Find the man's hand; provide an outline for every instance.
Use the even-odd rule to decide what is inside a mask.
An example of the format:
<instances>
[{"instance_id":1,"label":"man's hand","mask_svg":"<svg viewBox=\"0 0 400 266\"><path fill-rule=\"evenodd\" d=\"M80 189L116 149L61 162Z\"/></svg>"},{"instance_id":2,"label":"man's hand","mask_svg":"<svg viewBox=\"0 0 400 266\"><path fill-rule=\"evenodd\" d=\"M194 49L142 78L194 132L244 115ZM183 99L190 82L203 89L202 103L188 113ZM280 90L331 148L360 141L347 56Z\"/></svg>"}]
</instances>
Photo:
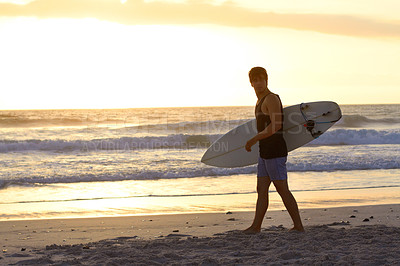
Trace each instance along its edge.
<instances>
[{"instance_id":1,"label":"man's hand","mask_svg":"<svg viewBox=\"0 0 400 266\"><path fill-rule=\"evenodd\" d=\"M251 147L257 143L257 140L254 138L253 138L248 141L247 142L245 146L245 148L247 152L251 152Z\"/></svg>"}]
</instances>

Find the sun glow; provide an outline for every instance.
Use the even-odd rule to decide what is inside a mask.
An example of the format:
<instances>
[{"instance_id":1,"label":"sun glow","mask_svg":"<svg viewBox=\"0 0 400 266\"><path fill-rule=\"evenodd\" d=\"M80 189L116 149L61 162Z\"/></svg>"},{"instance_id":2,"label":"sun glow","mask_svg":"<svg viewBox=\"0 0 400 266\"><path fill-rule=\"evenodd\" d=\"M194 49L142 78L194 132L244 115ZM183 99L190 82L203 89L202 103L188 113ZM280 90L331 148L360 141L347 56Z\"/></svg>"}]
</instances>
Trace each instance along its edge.
<instances>
[{"instance_id":1,"label":"sun glow","mask_svg":"<svg viewBox=\"0 0 400 266\"><path fill-rule=\"evenodd\" d=\"M224 64L231 64L241 59L242 55L235 54L235 50L240 49L241 42L226 34L215 31L196 28L169 26L128 26L91 19L74 20L60 19L36 20L38 19L15 19L7 34L15 36L2 44L2 59L9 64L0 64L0 69L7 74L2 81L3 87L7 87L10 97L18 97L19 104L32 108L36 107L31 100L39 96L48 97L52 95L63 95L54 101L47 103L48 108L105 108L154 106L201 105L201 100L206 100L210 96L199 93L206 88L219 88L224 81L220 79L219 69L224 68ZM20 88L33 88L22 97L17 96ZM29 35L13 35L27 25L27 20L29 20L29 28L23 28ZM195 91L196 98L191 97Z\"/></svg>"},{"instance_id":2,"label":"sun glow","mask_svg":"<svg viewBox=\"0 0 400 266\"><path fill-rule=\"evenodd\" d=\"M234 105L253 105L255 96L248 82L247 73L250 68L257 65L266 67L270 75L269 83L271 90L280 94L287 104L296 104L301 96L302 101L331 100L341 103L398 103L400 79L396 72L400 61L400 38L392 23L324 13L320 5L316 10L321 14L309 14L299 7L297 13L283 3L276 11L294 12L290 14L274 14L260 1L246 9L242 5L218 1L197 3L179 1L101 0L102 7L97 9L90 0L63 2L69 9L55 5L48 9L41 8L50 0L22 1L0 1L4 7L0 12L0 65L2 96L0 100L0 109L83 108L105 108ZM353 26L350 31L340 28L343 18ZM315 28L315 23L307 24L308 18L323 23L320 28ZM101 11L106 7L115 8L117 14ZM382 18L380 9L375 18ZM91 8L77 4L85 2ZM28 3L26 8L16 4ZM373 26L365 28L364 22ZM298 28L297 21L304 28Z\"/></svg>"}]
</instances>

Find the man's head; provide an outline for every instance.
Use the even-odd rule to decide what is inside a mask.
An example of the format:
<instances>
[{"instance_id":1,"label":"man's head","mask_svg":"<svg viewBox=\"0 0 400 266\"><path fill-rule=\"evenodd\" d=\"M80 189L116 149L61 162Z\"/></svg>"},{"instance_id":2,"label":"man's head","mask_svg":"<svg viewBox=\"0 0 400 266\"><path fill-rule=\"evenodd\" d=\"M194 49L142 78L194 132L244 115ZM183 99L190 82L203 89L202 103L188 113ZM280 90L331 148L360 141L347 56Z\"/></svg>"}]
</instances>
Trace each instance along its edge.
<instances>
[{"instance_id":1,"label":"man's head","mask_svg":"<svg viewBox=\"0 0 400 266\"><path fill-rule=\"evenodd\" d=\"M253 67L249 72L249 76L250 82L253 88L259 93L265 90L268 86L268 76L267 72L264 68L260 67Z\"/></svg>"}]
</instances>

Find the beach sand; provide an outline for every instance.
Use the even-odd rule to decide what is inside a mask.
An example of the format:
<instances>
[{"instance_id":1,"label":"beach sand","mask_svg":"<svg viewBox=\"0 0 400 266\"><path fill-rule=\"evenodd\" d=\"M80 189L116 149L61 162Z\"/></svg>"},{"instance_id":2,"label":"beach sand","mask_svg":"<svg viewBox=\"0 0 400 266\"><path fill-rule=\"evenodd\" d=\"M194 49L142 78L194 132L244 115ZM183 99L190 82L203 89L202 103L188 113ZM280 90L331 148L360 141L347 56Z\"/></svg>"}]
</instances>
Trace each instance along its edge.
<instances>
[{"instance_id":1,"label":"beach sand","mask_svg":"<svg viewBox=\"0 0 400 266\"><path fill-rule=\"evenodd\" d=\"M251 224L254 212L211 213L88 218L74 219L53 219L4 221L0 222L0 240L2 251L0 258L0 265L17 264L23 265L60 264L64 265L75 264L100 265L152 264L205 264L209 265L226 264L348 264L368 265L400 264L400 204L314 209L301 209L301 216L306 229L305 233L287 232L292 225L287 211L268 211L263 226L262 232L255 235L246 235L238 231L246 228Z\"/></svg>"}]
</instances>

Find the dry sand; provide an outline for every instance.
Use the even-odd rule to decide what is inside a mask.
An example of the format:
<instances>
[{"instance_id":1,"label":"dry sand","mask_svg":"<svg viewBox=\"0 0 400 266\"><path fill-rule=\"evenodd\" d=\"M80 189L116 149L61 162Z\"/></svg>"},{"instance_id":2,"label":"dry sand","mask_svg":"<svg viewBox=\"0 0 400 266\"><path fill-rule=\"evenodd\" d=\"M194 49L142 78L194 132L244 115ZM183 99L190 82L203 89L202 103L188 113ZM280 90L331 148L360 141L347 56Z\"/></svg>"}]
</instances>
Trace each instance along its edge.
<instances>
[{"instance_id":1,"label":"dry sand","mask_svg":"<svg viewBox=\"0 0 400 266\"><path fill-rule=\"evenodd\" d=\"M289 233L286 229L291 227L291 221L286 211L268 211L265 219L262 232L256 235L244 235L239 231L250 225L254 214L250 212L199 214L189 214L95 218L38 220L4 221L0 223L0 242L3 250L0 256L0 264L67 265L72 264L103 265L152 264L205 264L209 265L222 264L313 264L400 265L400 205L377 205L367 206L301 210L301 214L307 233Z\"/></svg>"}]
</instances>

